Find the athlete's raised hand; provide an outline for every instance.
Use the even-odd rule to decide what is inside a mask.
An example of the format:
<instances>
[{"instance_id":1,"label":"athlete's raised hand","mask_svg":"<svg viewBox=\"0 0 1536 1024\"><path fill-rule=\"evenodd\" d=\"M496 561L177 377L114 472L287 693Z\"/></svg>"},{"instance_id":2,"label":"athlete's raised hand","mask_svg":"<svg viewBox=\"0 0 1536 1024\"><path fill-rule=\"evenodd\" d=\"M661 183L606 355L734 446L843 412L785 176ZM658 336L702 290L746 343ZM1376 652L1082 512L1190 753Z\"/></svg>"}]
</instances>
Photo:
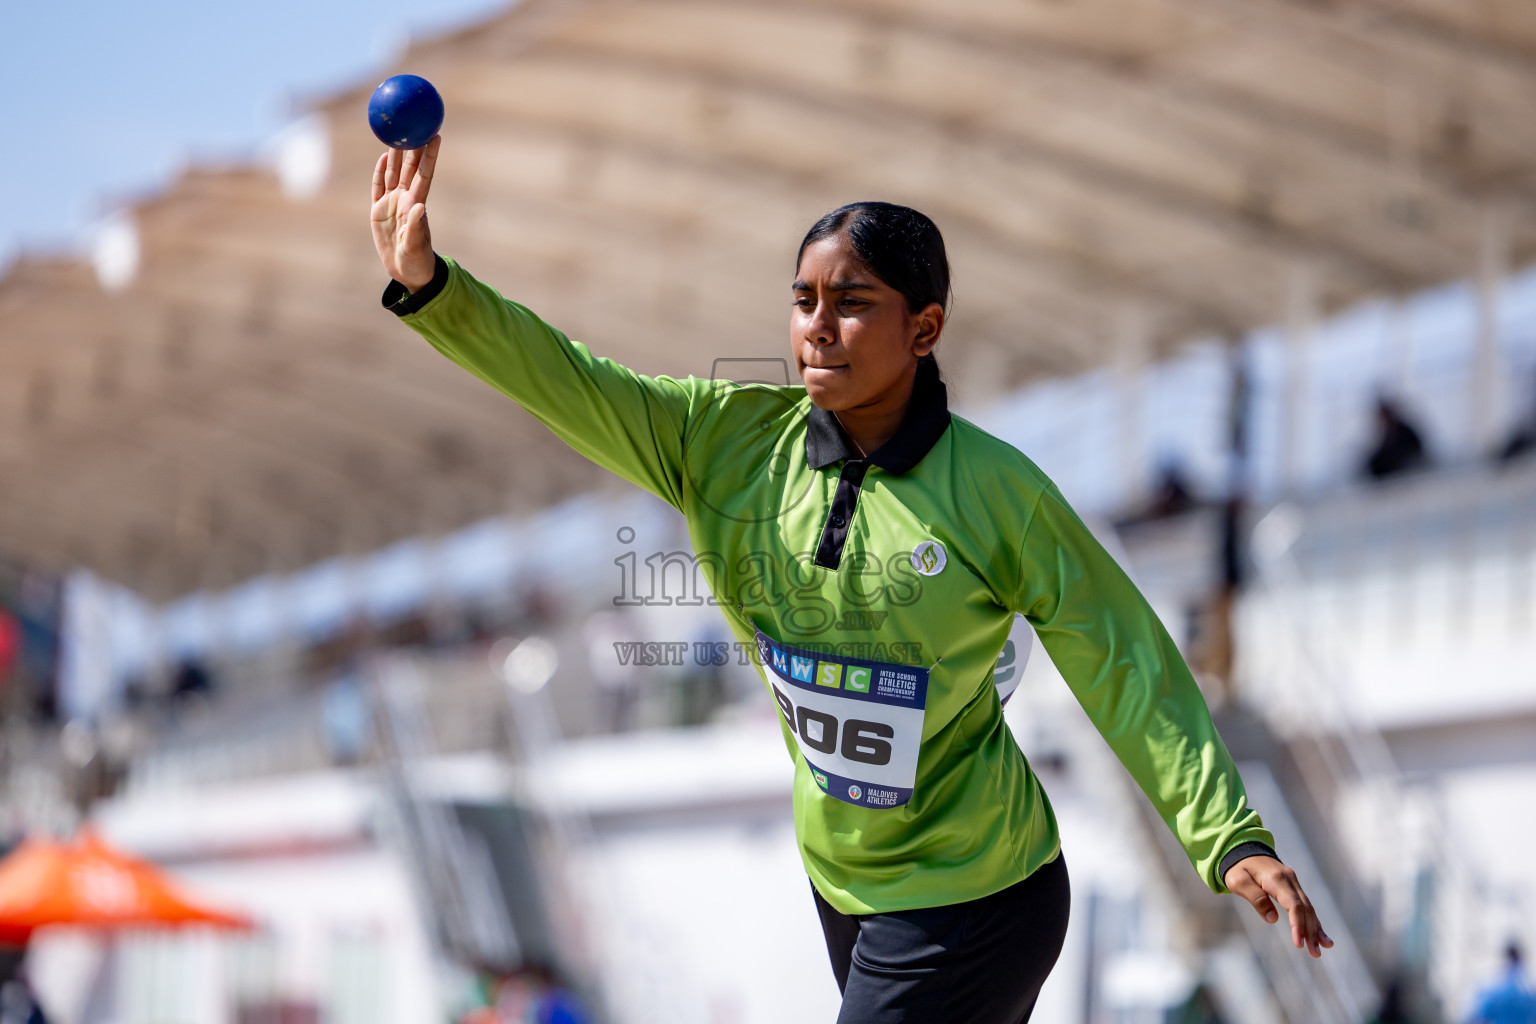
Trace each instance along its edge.
<instances>
[{"instance_id":1,"label":"athlete's raised hand","mask_svg":"<svg viewBox=\"0 0 1536 1024\"><path fill-rule=\"evenodd\" d=\"M390 149L379 158L373 175L371 222L376 249L386 272L413 293L431 283L435 267L425 204L431 183L441 139L435 135L424 148L406 151Z\"/></svg>"},{"instance_id":2,"label":"athlete's raised hand","mask_svg":"<svg viewBox=\"0 0 1536 1024\"><path fill-rule=\"evenodd\" d=\"M1313 958L1321 957L1321 949L1333 947L1333 940L1324 932L1314 909L1301 887L1294 870L1271 857L1259 855L1242 859L1228 869L1224 881L1230 891L1250 902L1255 910L1266 922L1275 923L1279 920L1277 905L1288 913L1293 945L1299 949L1305 948Z\"/></svg>"}]
</instances>

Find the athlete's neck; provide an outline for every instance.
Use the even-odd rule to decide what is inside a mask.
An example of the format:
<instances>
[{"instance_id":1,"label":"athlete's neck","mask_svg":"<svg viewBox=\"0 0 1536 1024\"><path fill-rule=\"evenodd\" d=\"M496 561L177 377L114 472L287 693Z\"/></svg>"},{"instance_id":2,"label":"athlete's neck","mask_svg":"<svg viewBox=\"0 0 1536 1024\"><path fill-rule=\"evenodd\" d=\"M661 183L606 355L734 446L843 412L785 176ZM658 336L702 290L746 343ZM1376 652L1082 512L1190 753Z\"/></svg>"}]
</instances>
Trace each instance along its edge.
<instances>
[{"instance_id":1,"label":"athlete's neck","mask_svg":"<svg viewBox=\"0 0 1536 1024\"><path fill-rule=\"evenodd\" d=\"M862 456L868 457L894 436L901 427L912 399L916 374L908 375L889 389L865 404L833 412L839 423Z\"/></svg>"}]
</instances>

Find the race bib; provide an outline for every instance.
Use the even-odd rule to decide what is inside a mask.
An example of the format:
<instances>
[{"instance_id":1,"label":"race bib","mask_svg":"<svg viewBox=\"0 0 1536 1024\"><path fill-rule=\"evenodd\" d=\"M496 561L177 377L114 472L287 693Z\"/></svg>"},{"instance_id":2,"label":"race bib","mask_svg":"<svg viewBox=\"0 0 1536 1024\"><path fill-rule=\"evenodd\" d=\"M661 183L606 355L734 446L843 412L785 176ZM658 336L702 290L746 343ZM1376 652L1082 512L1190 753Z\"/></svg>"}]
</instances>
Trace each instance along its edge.
<instances>
[{"instance_id":1,"label":"race bib","mask_svg":"<svg viewBox=\"0 0 1536 1024\"><path fill-rule=\"evenodd\" d=\"M913 793L928 690L928 669L831 655L779 644L757 630L755 641L778 705L818 786L835 799L869 808L888 808L908 803Z\"/></svg>"},{"instance_id":2,"label":"race bib","mask_svg":"<svg viewBox=\"0 0 1536 1024\"><path fill-rule=\"evenodd\" d=\"M1021 680L1031 652L1035 633L1032 627L1022 615L1015 615L1011 632L994 667L993 678L1001 704L1006 706Z\"/></svg>"}]
</instances>

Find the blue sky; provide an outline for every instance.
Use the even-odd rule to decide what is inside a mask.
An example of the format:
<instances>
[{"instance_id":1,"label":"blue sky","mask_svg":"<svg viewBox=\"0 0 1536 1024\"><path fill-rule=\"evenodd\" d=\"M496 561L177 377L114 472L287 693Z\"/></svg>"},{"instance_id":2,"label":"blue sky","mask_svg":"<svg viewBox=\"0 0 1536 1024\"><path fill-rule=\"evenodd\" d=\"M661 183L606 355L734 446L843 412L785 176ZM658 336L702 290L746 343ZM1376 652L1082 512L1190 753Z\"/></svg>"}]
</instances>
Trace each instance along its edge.
<instances>
[{"instance_id":1,"label":"blue sky","mask_svg":"<svg viewBox=\"0 0 1536 1024\"><path fill-rule=\"evenodd\" d=\"M185 162L247 157L311 98L379 73L411 38L438 34L508 7L508 0L436 0L429 4L399 0L269 0L258 4L197 0L151 0L139 3L75 0L3 4L7 41L0 62L0 94L10 98L11 156L0 163L0 267L23 251L56 251L81 244L91 225L116 203L158 190Z\"/></svg>"}]
</instances>

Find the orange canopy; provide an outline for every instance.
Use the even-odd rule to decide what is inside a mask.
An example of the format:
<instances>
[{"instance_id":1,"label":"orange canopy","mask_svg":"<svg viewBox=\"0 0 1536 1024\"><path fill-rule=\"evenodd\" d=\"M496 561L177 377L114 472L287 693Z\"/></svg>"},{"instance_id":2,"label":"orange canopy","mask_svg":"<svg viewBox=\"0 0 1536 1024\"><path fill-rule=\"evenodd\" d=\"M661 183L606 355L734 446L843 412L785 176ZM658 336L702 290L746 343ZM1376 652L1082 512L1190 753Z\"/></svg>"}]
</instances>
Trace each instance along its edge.
<instances>
[{"instance_id":1,"label":"orange canopy","mask_svg":"<svg viewBox=\"0 0 1536 1024\"><path fill-rule=\"evenodd\" d=\"M166 926L199 924L240 929L253 927L248 917L205 907L181 894L166 874L154 865L128 856L108 846L88 829L68 844L44 839L27 839L0 863L0 943L23 944L37 927L63 924L100 927Z\"/></svg>"}]
</instances>

